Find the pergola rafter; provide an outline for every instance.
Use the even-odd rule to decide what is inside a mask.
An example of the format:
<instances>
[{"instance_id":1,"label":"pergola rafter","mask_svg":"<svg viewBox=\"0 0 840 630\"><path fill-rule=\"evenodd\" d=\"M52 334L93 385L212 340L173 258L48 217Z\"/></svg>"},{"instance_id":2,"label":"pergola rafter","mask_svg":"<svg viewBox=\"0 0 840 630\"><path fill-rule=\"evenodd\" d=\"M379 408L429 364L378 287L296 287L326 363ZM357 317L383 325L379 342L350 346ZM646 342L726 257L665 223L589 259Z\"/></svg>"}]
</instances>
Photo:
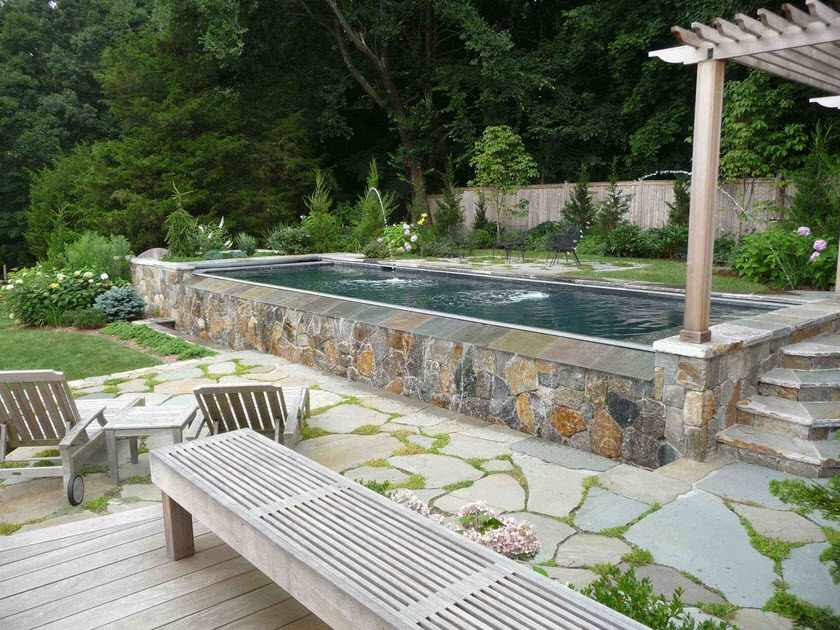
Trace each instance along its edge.
<instances>
[{"instance_id":1,"label":"pergola rafter","mask_svg":"<svg viewBox=\"0 0 840 630\"><path fill-rule=\"evenodd\" d=\"M713 232L719 161L724 72L725 61L730 61L828 92L830 96L812 98L811 102L833 108L840 108L840 12L817 0L806 0L807 12L790 4L783 4L784 17L764 9L758 10L758 19L737 13L734 22L717 17L712 26L695 22L690 30L676 26L671 29L682 46L653 51L648 54L667 62L697 66L690 219L684 327L680 335L684 340L698 343L710 340L709 323L714 236ZM840 264L838 264L838 290L840 290Z\"/></svg>"}]
</instances>

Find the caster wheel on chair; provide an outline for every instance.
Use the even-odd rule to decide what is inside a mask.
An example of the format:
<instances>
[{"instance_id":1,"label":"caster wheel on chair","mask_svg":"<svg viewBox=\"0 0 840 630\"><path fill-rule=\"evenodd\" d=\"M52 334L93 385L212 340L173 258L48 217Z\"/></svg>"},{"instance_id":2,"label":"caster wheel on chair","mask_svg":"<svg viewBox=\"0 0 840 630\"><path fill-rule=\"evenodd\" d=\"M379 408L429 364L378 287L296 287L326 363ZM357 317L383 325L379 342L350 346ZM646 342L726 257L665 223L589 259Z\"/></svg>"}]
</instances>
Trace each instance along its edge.
<instances>
[{"instance_id":1,"label":"caster wheel on chair","mask_svg":"<svg viewBox=\"0 0 840 630\"><path fill-rule=\"evenodd\" d=\"M84 496L84 481L82 477L76 474L70 481L67 486L67 499L71 506L76 506L82 503Z\"/></svg>"}]
</instances>

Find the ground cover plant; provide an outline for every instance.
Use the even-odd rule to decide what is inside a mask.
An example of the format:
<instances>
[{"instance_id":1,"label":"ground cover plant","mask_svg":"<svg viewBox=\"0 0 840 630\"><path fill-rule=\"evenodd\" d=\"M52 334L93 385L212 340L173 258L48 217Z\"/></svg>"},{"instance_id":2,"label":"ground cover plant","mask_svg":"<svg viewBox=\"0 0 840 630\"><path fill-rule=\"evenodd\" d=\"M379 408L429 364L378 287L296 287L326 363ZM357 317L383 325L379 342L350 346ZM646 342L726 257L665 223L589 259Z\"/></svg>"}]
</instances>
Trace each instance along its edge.
<instances>
[{"instance_id":1,"label":"ground cover plant","mask_svg":"<svg viewBox=\"0 0 840 630\"><path fill-rule=\"evenodd\" d=\"M174 356L179 360L195 359L216 355L214 351L184 341L180 339L154 330L144 325L136 325L125 322L115 322L102 329L102 333L124 340L131 340L161 356Z\"/></svg>"}]
</instances>

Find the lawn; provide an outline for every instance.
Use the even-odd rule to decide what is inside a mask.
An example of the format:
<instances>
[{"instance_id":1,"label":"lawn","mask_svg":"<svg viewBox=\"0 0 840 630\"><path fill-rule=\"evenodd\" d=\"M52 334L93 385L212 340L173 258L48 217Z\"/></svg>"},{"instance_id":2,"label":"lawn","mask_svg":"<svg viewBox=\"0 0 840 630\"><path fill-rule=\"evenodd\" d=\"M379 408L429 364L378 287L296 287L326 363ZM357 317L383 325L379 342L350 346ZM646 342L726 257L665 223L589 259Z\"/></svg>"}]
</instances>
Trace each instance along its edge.
<instances>
[{"instance_id":1,"label":"lawn","mask_svg":"<svg viewBox=\"0 0 840 630\"><path fill-rule=\"evenodd\" d=\"M52 369L64 372L69 380L108 374L162 364L159 360L105 337L78 333L17 327L8 318L0 318L0 370L41 369Z\"/></svg>"}]
</instances>

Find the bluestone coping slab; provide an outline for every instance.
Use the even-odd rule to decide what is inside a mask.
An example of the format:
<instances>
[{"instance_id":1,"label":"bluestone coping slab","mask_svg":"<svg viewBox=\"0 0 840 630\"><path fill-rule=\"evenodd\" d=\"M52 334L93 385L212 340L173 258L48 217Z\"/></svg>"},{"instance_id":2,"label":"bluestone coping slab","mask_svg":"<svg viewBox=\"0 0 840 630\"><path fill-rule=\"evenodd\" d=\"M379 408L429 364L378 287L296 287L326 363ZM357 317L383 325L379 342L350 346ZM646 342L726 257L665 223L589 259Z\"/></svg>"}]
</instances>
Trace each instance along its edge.
<instances>
[{"instance_id":1,"label":"bluestone coping slab","mask_svg":"<svg viewBox=\"0 0 840 630\"><path fill-rule=\"evenodd\" d=\"M575 514L575 525L584 531L597 533L607 529L623 526L640 516L651 507L647 504L595 487L590 490L586 499L581 507Z\"/></svg>"},{"instance_id":2,"label":"bluestone coping slab","mask_svg":"<svg viewBox=\"0 0 840 630\"><path fill-rule=\"evenodd\" d=\"M628 541L651 552L656 562L693 574L706 584L719 590L733 604L745 607L762 607L774 593L773 583L778 577L774 571L772 562L753 548L748 535L735 514L726 507L720 499L708 493L695 491L677 499L632 526L624 536Z\"/></svg>"}]
</instances>

